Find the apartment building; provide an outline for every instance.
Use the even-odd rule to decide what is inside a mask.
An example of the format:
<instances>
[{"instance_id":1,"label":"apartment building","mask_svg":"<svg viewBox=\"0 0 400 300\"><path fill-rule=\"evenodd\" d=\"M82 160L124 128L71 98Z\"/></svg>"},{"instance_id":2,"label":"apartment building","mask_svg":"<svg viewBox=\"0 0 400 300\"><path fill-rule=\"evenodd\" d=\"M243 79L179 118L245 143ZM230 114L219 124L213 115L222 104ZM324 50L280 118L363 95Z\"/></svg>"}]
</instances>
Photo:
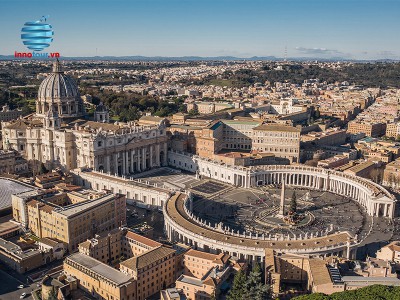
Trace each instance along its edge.
<instances>
[{"instance_id":1,"label":"apartment building","mask_svg":"<svg viewBox=\"0 0 400 300\"><path fill-rule=\"evenodd\" d=\"M264 124L253 128L252 149L260 152L267 153L271 153L278 157L284 158L288 159L291 163L298 163L300 155L300 129L295 127L272 123L268 124Z\"/></svg>"},{"instance_id":2,"label":"apartment building","mask_svg":"<svg viewBox=\"0 0 400 300\"><path fill-rule=\"evenodd\" d=\"M389 244L383 247L379 250L377 251L376 255L377 259L380 259L386 261L390 261L394 262L398 264L400 263L400 241L394 241Z\"/></svg>"},{"instance_id":3,"label":"apartment building","mask_svg":"<svg viewBox=\"0 0 400 300\"><path fill-rule=\"evenodd\" d=\"M301 136L301 142L306 143L313 145L324 146L338 146L344 144L346 141L347 134L345 130L338 128L333 128L322 132L311 132Z\"/></svg>"},{"instance_id":4,"label":"apartment building","mask_svg":"<svg viewBox=\"0 0 400 300\"><path fill-rule=\"evenodd\" d=\"M271 154L278 158L282 158L286 159L290 162L299 162L300 150L300 129L286 124L271 123L263 124L261 120L256 120L241 119L237 120L224 120L216 121L206 126L199 126L185 133L181 131L183 126L172 125L171 129L174 133L174 140L182 136L181 143L170 143L174 150L191 152L204 158L215 159L220 159L216 155L225 153L226 151L247 152L254 151L258 153L264 153ZM192 146L186 148L182 143L185 142Z\"/></svg>"},{"instance_id":5,"label":"apartment building","mask_svg":"<svg viewBox=\"0 0 400 300\"><path fill-rule=\"evenodd\" d=\"M400 160L399 158L387 164L385 167L383 178L383 185L389 186L393 188L398 189L400 186Z\"/></svg>"},{"instance_id":6,"label":"apartment building","mask_svg":"<svg viewBox=\"0 0 400 300\"><path fill-rule=\"evenodd\" d=\"M230 255L222 253L217 255L203 252L191 249L184 254L184 270L183 274L179 276L175 283L177 290L180 290L183 295L188 299L203 299L205 300L218 297L218 295L224 283L233 271L233 269Z\"/></svg>"},{"instance_id":7,"label":"apartment building","mask_svg":"<svg viewBox=\"0 0 400 300\"><path fill-rule=\"evenodd\" d=\"M112 267L84 254L78 252L68 257L64 260L63 268L66 275L75 277L78 281L78 287L98 299L127 300L137 300L136 286L135 281L132 277L125 274Z\"/></svg>"},{"instance_id":8,"label":"apartment building","mask_svg":"<svg viewBox=\"0 0 400 300\"><path fill-rule=\"evenodd\" d=\"M28 271L32 270L42 265L44 262L43 256L41 251L37 249L23 249L18 245L12 242L0 238L0 260L4 263L9 267L19 273L24 273Z\"/></svg>"},{"instance_id":9,"label":"apartment building","mask_svg":"<svg viewBox=\"0 0 400 300\"><path fill-rule=\"evenodd\" d=\"M387 124L386 129L386 133L384 134L388 137L397 138L400 136L400 122L394 122L396 123L391 123Z\"/></svg>"},{"instance_id":10,"label":"apartment building","mask_svg":"<svg viewBox=\"0 0 400 300\"><path fill-rule=\"evenodd\" d=\"M386 123L375 121L371 121L371 122L355 120L349 122L347 132L353 134L364 133L366 136L371 137L376 137L383 136L386 132Z\"/></svg>"},{"instance_id":11,"label":"apartment building","mask_svg":"<svg viewBox=\"0 0 400 300\"><path fill-rule=\"evenodd\" d=\"M137 285L137 300L143 300L150 296L160 292L160 290L164 289L169 286L175 281L176 267L176 263L175 250L171 248L163 246L161 246L141 254L128 259L120 263L120 271L135 280Z\"/></svg>"},{"instance_id":12,"label":"apartment building","mask_svg":"<svg viewBox=\"0 0 400 300\"><path fill-rule=\"evenodd\" d=\"M124 195L104 192L97 192L83 189L76 191L69 192L59 191L53 189L28 192L12 195L13 214L13 218L23 226L28 229L39 238L47 237L51 238L55 238L67 244L70 252L78 249L78 244L99 234L118 228L126 223L126 200Z\"/></svg>"}]
</instances>

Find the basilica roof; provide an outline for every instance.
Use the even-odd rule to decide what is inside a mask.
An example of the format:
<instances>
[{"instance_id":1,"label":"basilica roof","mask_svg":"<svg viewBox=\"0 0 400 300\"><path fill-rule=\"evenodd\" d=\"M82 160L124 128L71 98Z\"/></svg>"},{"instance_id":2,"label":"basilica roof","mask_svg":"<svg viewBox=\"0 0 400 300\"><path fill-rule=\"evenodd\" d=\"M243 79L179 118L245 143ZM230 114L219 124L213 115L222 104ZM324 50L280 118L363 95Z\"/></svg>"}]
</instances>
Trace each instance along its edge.
<instances>
[{"instance_id":1,"label":"basilica roof","mask_svg":"<svg viewBox=\"0 0 400 300\"><path fill-rule=\"evenodd\" d=\"M58 60L53 64L53 70L43 81L40 85L38 92L38 100L44 102L58 102L64 99L74 99L79 97L79 91L77 86L74 80L69 76L65 75Z\"/></svg>"},{"instance_id":2,"label":"basilica roof","mask_svg":"<svg viewBox=\"0 0 400 300\"><path fill-rule=\"evenodd\" d=\"M20 118L16 120L11 121L4 126L4 128L9 129L24 130L28 128L29 127L40 127L44 124L43 123L42 121L38 119L34 119L26 117L22 118Z\"/></svg>"}]
</instances>

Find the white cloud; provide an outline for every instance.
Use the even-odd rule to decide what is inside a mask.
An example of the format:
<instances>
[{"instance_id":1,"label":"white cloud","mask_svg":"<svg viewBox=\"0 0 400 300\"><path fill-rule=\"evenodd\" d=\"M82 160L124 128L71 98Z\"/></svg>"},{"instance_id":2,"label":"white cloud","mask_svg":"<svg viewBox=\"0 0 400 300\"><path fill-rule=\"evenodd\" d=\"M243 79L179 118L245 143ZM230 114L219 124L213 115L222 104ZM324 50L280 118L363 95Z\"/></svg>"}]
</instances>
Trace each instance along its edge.
<instances>
[{"instance_id":1,"label":"white cloud","mask_svg":"<svg viewBox=\"0 0 400 300\"><path fill-rule=\"evenodd\" d=\"M299 52L306 55L343 55L345 54L335 49L319 48L313 48L299 47L294 48Z\"/></svg>"}]
</instances>

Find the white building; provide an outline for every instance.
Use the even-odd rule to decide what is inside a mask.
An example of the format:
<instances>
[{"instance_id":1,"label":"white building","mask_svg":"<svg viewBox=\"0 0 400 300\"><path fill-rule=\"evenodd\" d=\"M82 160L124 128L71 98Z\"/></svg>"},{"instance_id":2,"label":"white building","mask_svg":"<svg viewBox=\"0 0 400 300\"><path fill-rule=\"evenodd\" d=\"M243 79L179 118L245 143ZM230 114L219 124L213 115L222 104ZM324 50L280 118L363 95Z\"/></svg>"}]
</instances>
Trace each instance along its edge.
<instances>
[{"instance_id":1,"label":"white building","mask_svg":"<svg viewBox=\"0 0 400 300\"><path fill-rule=\"evenodd\" d=\"M3 147L18 150L26 159L44 163L49 170L58 167L68 170L80 167L87 167L119 175L130 174L166 164L167 146L167 139L163 119L158 125L140 126L135 123L107 123L109 117L107 109L101 104L96 111L95 116L96 121L88 121L85 117L84 105L80 97L78 88L73 79L63 73L60 63L56 61L53 67L53 72L40 84L36 106L36 114L6 123L2 123Z\"/></svg>"}]
</instances>

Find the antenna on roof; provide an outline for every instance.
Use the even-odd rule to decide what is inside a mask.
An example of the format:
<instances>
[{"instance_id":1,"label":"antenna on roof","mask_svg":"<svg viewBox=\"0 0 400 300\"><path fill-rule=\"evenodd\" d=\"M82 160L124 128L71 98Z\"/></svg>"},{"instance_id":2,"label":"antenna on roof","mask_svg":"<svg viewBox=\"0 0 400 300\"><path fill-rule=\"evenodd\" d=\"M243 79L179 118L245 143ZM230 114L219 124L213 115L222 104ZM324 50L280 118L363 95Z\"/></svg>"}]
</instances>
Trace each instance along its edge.
<instances>
[{"instance_id":1,"label":"antenna on roof","mask_svg":"<svg viewBox=\"0 0 400 300\"><path fill-rule=\"evenodd\" d=\"M284 56L284 60L286 63L287 59L287 47L285 44Z\"/></svg>"}]
</instances>

